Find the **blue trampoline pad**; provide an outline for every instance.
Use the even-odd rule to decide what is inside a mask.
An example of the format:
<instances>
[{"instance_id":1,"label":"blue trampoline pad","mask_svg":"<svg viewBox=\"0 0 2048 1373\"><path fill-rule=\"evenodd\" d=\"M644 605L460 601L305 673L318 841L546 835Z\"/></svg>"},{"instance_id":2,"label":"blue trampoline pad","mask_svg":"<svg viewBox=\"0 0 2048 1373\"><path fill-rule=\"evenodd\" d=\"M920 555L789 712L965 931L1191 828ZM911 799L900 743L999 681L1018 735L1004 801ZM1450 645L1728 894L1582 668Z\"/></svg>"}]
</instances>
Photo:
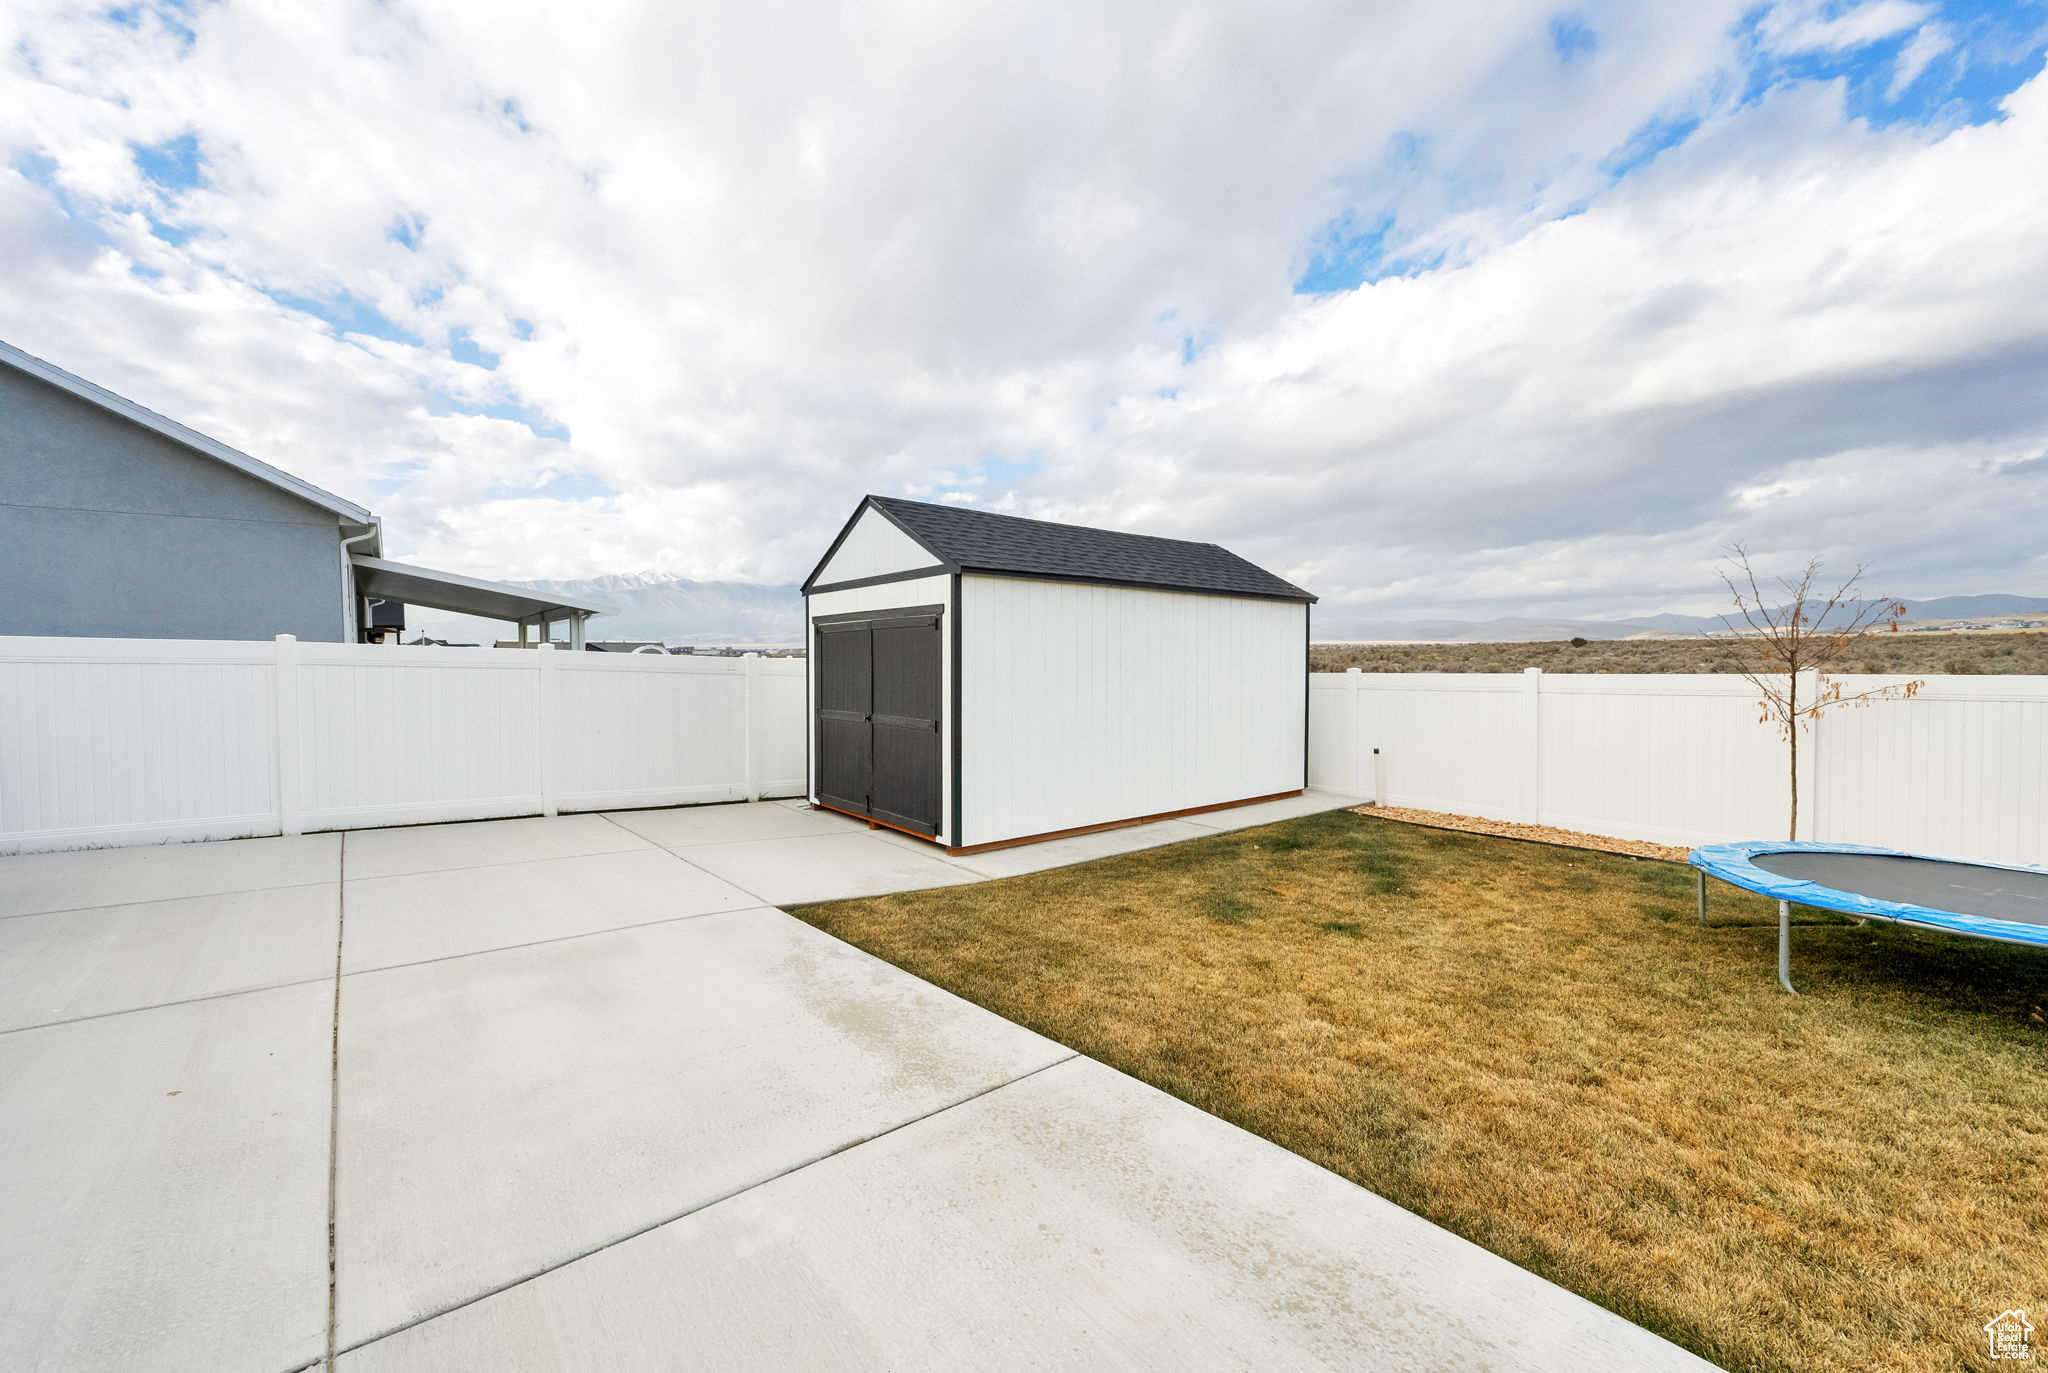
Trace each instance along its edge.
<instances>
[{"instance_id":1,"label":"blue trampoline pad","mask_svg":"<svg viewBox=\"0 0 2048 1373\"><path fill-rule=\"evenodd\" d=\"M1908 853L1873 847L1802 842L1755 842L1702 847L1687 857L1691 865L1734 885L1798 905L1950 931L1959 934L2048 947L2048 868Z\"/></svg>"},{"instance_id":2,"label":"blue trampoline pad","mask_svg":"<svg viewBox=\"0 0 2048 1373\"><path fill-rule=\"evenodd\" d=\"M1751 860L1756 867L1773 874L1890 903L2048 926L2048 872L2035 872L1919 857L1853 853L1794 852L1759 855Z\"/></svg>"}]
</instances>

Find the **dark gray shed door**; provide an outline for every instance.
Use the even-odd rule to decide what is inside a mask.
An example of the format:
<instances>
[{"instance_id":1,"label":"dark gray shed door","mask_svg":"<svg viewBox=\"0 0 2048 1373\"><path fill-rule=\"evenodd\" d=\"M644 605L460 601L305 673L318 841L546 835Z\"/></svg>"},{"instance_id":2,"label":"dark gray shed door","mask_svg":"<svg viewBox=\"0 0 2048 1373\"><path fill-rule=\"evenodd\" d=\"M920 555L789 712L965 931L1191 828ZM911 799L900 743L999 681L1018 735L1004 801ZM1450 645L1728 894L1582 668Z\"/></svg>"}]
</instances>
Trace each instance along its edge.
<instances>
[{"instance_id":1,"label":"dark gray shed door","mask_svg":"<svg viewBox=\"0 0 2048 1373\"><path fill-rule=\"evenodd\" d=\"M939 607L875 613L870 617L817 621L817 747L819 800L824 804L927 836L938 834L941 803L941 690L943 657Z\"/></svg>"}]
</instances>

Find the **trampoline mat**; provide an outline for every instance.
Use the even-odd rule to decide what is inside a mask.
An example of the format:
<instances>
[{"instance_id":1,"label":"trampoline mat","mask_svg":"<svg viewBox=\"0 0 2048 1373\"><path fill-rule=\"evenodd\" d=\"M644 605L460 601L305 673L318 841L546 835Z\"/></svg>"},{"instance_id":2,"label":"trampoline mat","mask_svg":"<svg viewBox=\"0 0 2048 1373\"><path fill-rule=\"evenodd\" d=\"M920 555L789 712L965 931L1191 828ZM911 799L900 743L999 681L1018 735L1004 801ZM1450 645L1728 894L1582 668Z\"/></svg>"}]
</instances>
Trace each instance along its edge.
<instances>
[{"instance_id":1,"label":"trampoline mat","mask_svg":"<svg viewBox=\"0 0 2048 1373\"><path fill-rule=\"evenodd\" d=\"M1806 881L1873 899L2008 921L2048 927L2048 872L2029 872L1914 857L1795 851L1754 855L1749 861L1754 867L1777 876Z\"/></svg>"}]
</instances>

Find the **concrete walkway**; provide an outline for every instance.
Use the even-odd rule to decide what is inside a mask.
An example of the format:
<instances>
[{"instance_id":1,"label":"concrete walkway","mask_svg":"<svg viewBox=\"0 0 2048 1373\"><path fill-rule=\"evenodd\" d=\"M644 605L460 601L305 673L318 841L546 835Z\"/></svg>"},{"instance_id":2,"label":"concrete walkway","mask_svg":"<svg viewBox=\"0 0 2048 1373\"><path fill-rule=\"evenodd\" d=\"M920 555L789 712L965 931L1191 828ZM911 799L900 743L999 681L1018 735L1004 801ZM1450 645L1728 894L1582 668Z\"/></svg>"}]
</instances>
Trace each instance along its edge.
<instances>
[{"instance_id":1,"label":"concrete walkway","mask_svg":"<svg viewBox=\"0 0 2048 1373\"><path fill-rule=\"evenodd\" d=\"M1284 1151L810 929L775 905L981 880L1349 803L1317 796L965 859L792 802L564 817L0 859L0 1368L374 1371L1071 1368L1676 1369L1708 1365Z\"/></svg>"}]
</instances>

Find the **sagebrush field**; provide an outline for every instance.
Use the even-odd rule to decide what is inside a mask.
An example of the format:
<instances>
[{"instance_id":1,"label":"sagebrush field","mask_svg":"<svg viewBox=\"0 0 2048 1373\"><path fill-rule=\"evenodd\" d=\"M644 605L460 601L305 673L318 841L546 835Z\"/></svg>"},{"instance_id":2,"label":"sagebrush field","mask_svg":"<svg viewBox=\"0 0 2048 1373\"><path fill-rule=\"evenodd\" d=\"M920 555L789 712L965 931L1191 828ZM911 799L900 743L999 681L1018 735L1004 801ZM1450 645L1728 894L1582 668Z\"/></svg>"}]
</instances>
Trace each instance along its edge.
<instances>
[{"instance_id":1,"label":"sagebrush field","mask_svg":"<svg viewBox=\"0 0 2048 1373\"><path fill-rule=\"evenodd\" d=\"M1589 673L1727 673L1741 671L1752 646L1737 640L1688 639L1507 643L1314 644L1311 649L1311 671L1334 672L1356 667L1368 672L1514 672L1533 667L1550 672ZM2048 631L2006 633L1876 633L1854 647L1837 669L1845 673L1896 674L2048 674Z\"/></svg>"}]
</instances>

